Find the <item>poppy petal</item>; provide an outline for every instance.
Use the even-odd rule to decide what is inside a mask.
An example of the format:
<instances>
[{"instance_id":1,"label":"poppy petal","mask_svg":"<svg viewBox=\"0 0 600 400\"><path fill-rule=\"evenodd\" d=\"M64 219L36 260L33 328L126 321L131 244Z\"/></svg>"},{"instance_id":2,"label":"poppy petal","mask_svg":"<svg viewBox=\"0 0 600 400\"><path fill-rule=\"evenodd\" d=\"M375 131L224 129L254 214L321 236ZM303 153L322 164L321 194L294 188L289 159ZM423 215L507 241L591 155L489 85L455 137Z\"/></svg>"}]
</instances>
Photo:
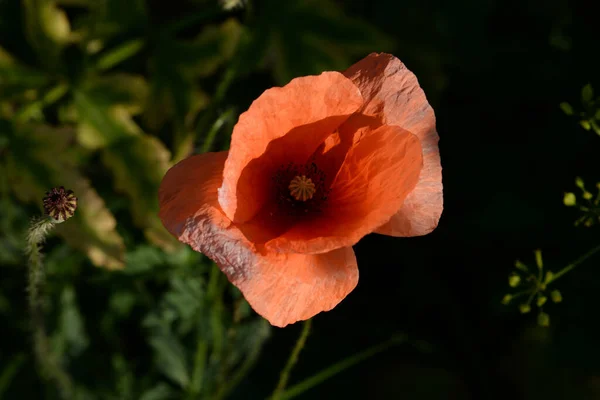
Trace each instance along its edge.
<instances>
[{"instance_id":1,"label":"poppy petal","mask_svg":"<svg viewBox=\"0 0 600 400\"><path fill-rule=\"evenodd\" d=\"M229 280L238 287L254 310L273 325L282 327L295 322L308 319L321 312L331 310L345 298L358 284L358 268L353 249L349 246L321 254L268 253L264 256L257 256L248 274L244 276L228 274Z\"/></svg>"},{"instance_id":2,"label":"poppy petal","mask_svg":"<svg viewBox=\"0 0 600 400\"><path fill-rule=\"evenodd\" d=\"M163 180L159 192L160 210L159 215L166 228L181 241L214 260L231 282L239 288L253 309L274 325L282 327L293 322L310 318L320 312L332 309L352 291L358 282L358 268L352 248L344 248L317 255L261 253L249 242L235 224L228 219L220 209L217 198L217 189L220 185L227 152L199 154L183 160L169 170Z\"/></svg>"},{"instance_id":3,"label":"poppy petal","mask_svg":"<svg viewBox=\"0 0 600 400\"><path fill-rule=\"evenodd\" d=\"M184 233L186 222L198 212L206 212L213 213L211 208L219 208L216 200L217 190L222 181L223 166L228 155L228 151L222 151L191 156L181 161L169 169L162 181L159 190L159 216L163 224L171 234L179 238ZM218 225L227 226L232 223L223 215Z\"/></svg>"},{"instance_id":4,"label":"poppy petal","mask_svg":"<svg viewBox=\"0 0 600 400\"><path fill-rule=\"evenodd\" d=\"M413 133L420 139L423 152L423 167L419 181L396 214L385 224L375 232L395 236L415 236L427 234L437 226L443 209L443 193L441 167L438 145L439 138L436 131L434 111L429 104L414 74L408 70L402 62L392 55L372 53L345 71L344 75L349 78L359 87L364 99L363 114L380 117L387 124L399 126Z\"/></svg>"},{"instance_id":5,"label":"poppy petal","mask_svg":"<svg viewBox=\"0 0 600 400\"><path fill-rule=\"evenodd\" d=\"M338 72L325 72L320 75L296 78L284 87L269 89L253 102L249 109L241 115L233 131L229 155L225 164L223 184L219 190L219 202L224 212L233 222L247 222L257 213L267 200L270 177L267 172L272 171L273 162L285 162L288 156L307 159L323 141L330 134L352 114L362 106L362 98L358 89L351 81Z\"/></svg>"},{"instance_id":6,"label":"poppy petal","mask_svg":"<svg viewBox=\"0 0 600 400\"><path fill-rule=\"evenodd\" d=\"M278 237L266 243L266 248L280 252L315 253L327 252L337 248L351 246L383 224L396 212L417 183L422 165L422 153L420 142L416 136L397 126L384 125L376 129L350 149L332 185L326 204L320 215L300 221L289 230Z\"/></svg>"}]
</instances>

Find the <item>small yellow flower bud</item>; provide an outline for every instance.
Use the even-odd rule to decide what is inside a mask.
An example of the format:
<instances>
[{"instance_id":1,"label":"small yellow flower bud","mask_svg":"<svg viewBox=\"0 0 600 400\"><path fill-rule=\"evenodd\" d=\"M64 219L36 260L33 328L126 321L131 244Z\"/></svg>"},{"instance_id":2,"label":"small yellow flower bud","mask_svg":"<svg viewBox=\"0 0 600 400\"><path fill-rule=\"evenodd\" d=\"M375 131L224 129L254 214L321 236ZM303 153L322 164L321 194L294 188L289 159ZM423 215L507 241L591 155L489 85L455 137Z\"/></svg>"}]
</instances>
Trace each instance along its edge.
<instances>
[{"instance_id":1,"label":"small yellow flower bud","mask_svg":"<svg viewBox=\"0 0 600 400\"><path fill-rule=\"evenodd\" d=\"M575 206L576 204L576 197L574 193L570 192L564 194L563 202L565 206Z\"/></svg>"},{"instance_id":2,"label":"small yellow flower bud","mask_svg":"<svg viewBox=\"0 0 600 400\"><path fill-rule=\"evenodd\" d=\"M558 290L553 290L550 295L551 295L551 298L554 303L558 303L562 302L562 295L560 291Z\"/></svg>"},{"instance_id":3,"label":"small yellow flower bud","mask_svg":"<svg viewBox=\"0 0 600 400\"><path fill-rule=\"evenodd\" d=\"M535 254L536 264L539 269L542 269L543 267L542 253L541 250L537 249L536 251L535 249Z\"/></svg>"},{"instance_id":4,"label":"small yellow flower bud","mask_svg":"<svg viewBox=\"0 0 600 400\"><path fill-rule=\"evenodd\" d=\"M584 191L583 196L583 198L587 200L591 200L593 197L592 193L588 192L589 191Z\"/></svg>"},{"instance_id":5,"label":"small yellow flower bud","mask_svg":"<svg viewBox=\"0 0 600 400\"><path fill-rule=\"evenodd\" d=\"M512 299L512 295L508 294L506 294L502 299L501 303L504 305L508 305Z\"/></svg>"},{"instance_id":6,"label":"small yellow flower bud","mask_svg":"<svg viewBox=\"0 0 600 400\"><path fill-rule=\"evenodd\" d=\"M531 308L529 304L521 304L519 307L519 311L523 314L529 313L531 310Z\"/></svg>"},{"instance_id":7,"label":"small yellow flower bud","mask_svg":"<svg viewBox=\"0 0 600 400\"><path fill-rule=\"evenodd\" d=\"M549 327L550 323L550 318L548 314L544 312L540 312L538 315L538 325L542 326L543 327Z\"/></svg>"},{"instance_id":8,"label":"small yellow flower bud","mask_svg":"<svg viewBox=\"0 0 600 400\"><path fill-rule=\"evenodd\" d=\"M553 279L554 275L552 271L547 271L545 275L544 284L548 284Z\"/></svg>"},{"instance_id":9,"label":"small yellow flower bud","mask_svg":"<svg viewBox=\"0 0 600 400\"><path fill-rule=\"evenodd\" d=\"M581 120L580 123L581 127L587 131L589 131L591 129L591 125L589 121L587 120Z\"/></svg>"},{"instance_id":10,"label":"small yellow flower bud","mask_svg":"<svg viewBox=\"0 0 600 400\"><path fill-rule=\"evenodd\" d=\"M547 297L543 296L539 296L536 303L538 307L539 307L543 306L546 302L547 301Z\"/></svg>"},{"instance_id":11,"label":"small yellow flower bud","mask_svg":"<svg viewBox=\"0 0 600 400\"><path fill-rule=\"evenodd\" d=\"M509 286L514 288L515 287L519 285L521 281L521 277L517 274L516 273L512 273L509 277L508 282L509 282Z\"/></svg>"},{"instance_id":12,"label":"small yellow flower bud","mask_svg":"<svg viewBox=\"0 0 600 400\"><path fill-rule=\"evenodd\" d=\"M565 114L570 116L573 115L573 110L572 106L568 103L566 102L562 102L561 104L560 102L560 107Z\"/></svg>"},{"instance_id":13,"label":"small yellow flower bud","mask_svg":"<svg viewBox=\"0 0 600 400\"><path fill-rule=\"evenodd\" d=\"M524 272L528 272L528 269L526 265L519 260L516 260L515 263L515 267L520 270Z\"/></svg>"}]
</instances>

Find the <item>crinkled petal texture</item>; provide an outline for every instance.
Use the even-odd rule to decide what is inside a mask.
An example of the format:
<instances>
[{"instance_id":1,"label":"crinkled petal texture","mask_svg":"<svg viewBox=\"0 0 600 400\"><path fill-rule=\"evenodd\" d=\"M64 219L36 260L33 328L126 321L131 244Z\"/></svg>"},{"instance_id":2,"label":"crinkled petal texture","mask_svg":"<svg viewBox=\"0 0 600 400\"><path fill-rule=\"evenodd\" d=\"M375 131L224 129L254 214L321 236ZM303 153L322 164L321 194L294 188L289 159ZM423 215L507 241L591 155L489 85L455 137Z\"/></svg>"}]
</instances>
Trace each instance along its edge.
<instances>
[{"instance_id":1,"label":"crinkled petal texture","mask_svg":"<svg viewBox=\"0 0 600 400\"><path fill-rule=\"evenodd\" d=\"M375 232L395 236L418 236L431 232L437 225L443 209L443 193L440 156L437 143L439 139L435 126L435 116L414 74L408 70L402 62L392 55L373 53L347 69L344 74L358 86L364 99L364 106L358 111L367 116L379 118L383 124L396 125L416 135L421 143L423 155L423 165L418 182L399 209L388 221Z\"/></svg>"},{"instance_id":2,"label":"crinkled petal texture","mask_svg":"<svg viewBox=\"0 0 600 400\"><path fill-rule=\"evenodd\" d=\"M216 262L232 283L238 287L253 309L274 325L282 327L293 322L310 318L320 312L332 309L354 289L358 281L358 270L353 250L349 247L340 248L326 253L313 255L259 251L224 213L219 205L217 191L223 180L223 169L228 155L227 151L193 156L180 162L169 170L163 180L159 191L160 217L166 228L181 241L188 244L195 250L205 254Z\"/></svg>"},{"instance_id":3,"label":"crinkled petal texture","mask_svg":"<svg viewBox=\"0 0 600 400\"><path fill-rule=\"evenodd\" d=\"M402 205L417 183L422 165L422 157L419 139L414 135L396 126L383 125L371 132L349 150L331 186L331 192L324 208L318 217L300 220L289 230L280 236L266 243L267 249L283 252L314 253L326 252L338 248L352 245L387 221Z\"/></svg>"},{"instance_id":4,"label":"crinkled petal texture","mask_svg":"<svg viewBox=\"0 0 600 400\"><path fill-rule=\"evenodd\" d=\"M225 164L223 182L218 195L220 205L226 215L233 221L237 223L247 222L258 213L268 200L270 180L274 168L288 162L305 162L324 140L338 128L345 120L362 106L363 100L359 90L353 82L338 72L325 72L320 75L296 78L283 87L269 89L253 102L249 109L241 115L233 131L228 160Z\"/></svg>"}]
</instances>

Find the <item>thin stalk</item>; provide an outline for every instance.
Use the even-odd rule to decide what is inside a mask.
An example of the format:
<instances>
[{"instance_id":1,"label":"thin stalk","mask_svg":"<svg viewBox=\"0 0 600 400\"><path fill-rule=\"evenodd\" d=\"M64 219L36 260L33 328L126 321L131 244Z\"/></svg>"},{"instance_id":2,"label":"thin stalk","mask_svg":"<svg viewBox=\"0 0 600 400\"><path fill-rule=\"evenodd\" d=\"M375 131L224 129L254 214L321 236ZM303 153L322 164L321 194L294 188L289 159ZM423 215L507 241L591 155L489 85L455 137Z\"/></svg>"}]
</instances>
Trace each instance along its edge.
<instances>
[{"instance_id":1,"label":"thin stalk","mask_svg":"<svg viewBox=\"0 0 600 400\"><path fill-rule=\"evenodd\" d=\"M404 336L398 336L390 339L385 342L381 343L345 359L324 369L316 374L291 387L281 394L276 400L286 400L292 399L332 377L361 362L396 345L406 342L407 338ZM268 400L275 400L273 396Z\"/></svg>"},{"instance_id":2,"label":"thin stalk","mask_svg":"<svg viewBox=\"0 0 600 400\"><path fill-rule=\"evenodd\" d=\"M308 319L309 320L304 321L302 330L300 335L291 353L285 366L280 375L278 383L271 397L272 400L277 400L281 399L282 394L288 382L291 371L297 362L300 353L304 347L310 331L312 320Z\"/></svg>"},{"instance_id":3,"label":"thin stalk","mask_svg":"<svg viewBox=\"0 0 600 400\"><path fill-rule=\"evenodd\" d=\"M546 283L548 284L555 281L564 275L569 272L595 254L600 250L600 245L598 245L577 259L573 262L562 269L553 275L553 277Z\"/></svg>"},{"instance_id":4,"label":"thin stalk","mask_svg":"<svg viewBox=\"0 0 600 400\"><path fill-rule=\"evenodd\" d=\"M29 296L29 306L33 336L35 357L44 378L53 382L56 386L62 399L69 399L73 397L73 384L71 378L52 352L50 340L47 334L44 319L43 300L42 291L45 285L45 275L40 246L56 223L49 218L42 218L33 221L29 230L27 238L28 270L28 284L27 289Z\"/></svg>"},{"instance_id":5,"label":"thin stalk","mask_svg":"<svg viewBox=\"0 0 600 400\"><path fill-rule=\"evenodd\" d=\"M206 365L208 350L208 343L204 338L199 338L196 351L193 370L192 379L189 387L188 388L188 399L196 399L201 392L203 388L204 374Z\"/></svg>"}]
</instances>

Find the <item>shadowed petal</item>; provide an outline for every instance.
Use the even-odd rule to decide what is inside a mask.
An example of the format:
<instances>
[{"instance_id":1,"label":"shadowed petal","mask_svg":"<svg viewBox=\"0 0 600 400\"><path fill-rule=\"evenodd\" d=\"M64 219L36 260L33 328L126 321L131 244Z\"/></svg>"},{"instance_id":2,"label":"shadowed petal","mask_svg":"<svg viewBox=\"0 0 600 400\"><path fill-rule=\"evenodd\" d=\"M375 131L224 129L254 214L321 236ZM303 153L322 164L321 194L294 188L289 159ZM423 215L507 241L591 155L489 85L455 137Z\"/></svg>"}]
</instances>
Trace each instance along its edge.
<instances>
[{"instance_id":1,"label":"shadowed petal","mask_svg":"<svg viewBox=\"0 0 600 400\"><path fill-rule=\"evenodd\" d=\"M230 280L240 289L254 310L268 320L273 325L281 327L299 321L308 319L321 312L331 310L345 298L358 284L358 270L355 256L351 246L320 254L269 253L265 256L259 256L252 268L252 273L244 277L229 276Z\"/></svg>"},{"instance_id":2,"label":"shadowed petal","mask_svg":"<svg viewBox=\"0 0 600 400\"><path fill-rule=\"evenodd\" d=\"M396 126L385 125L376 129L350 149L331 187L331 191L321 216L300 221L289 230L278 237L266 243L267 249L283 252L314 253L326 252L338 248L352 245L390 219L416 185L422 165L422 155L420 143L416 136Z\"/></svg>"},{"instance_id":3,"label":"shadowed petal","mask_svg":"<svg viewBox=\"0 0 600 400\"><path fill-rule=\"evenodd\" d=\"M431 232L437 225L443 209L443 193L441 167L438 145L438 137L435 126L435 115L413 73L408 70L402 62L392 55L373 53L351 67L343 73L358 86L364 99L364 105L361 112L367 115L380 117L384 123L399 126L413 133L420 139L423 152L423 166L418 184L395 215L375 232L395 236L418 236Z\"/></svg>"},{"instance_id":4,"label":"shadowed petal","mask_svg":"<svg viewBox=\"0 0 600 400\"><path fill-rule=\"evenodd\" d=\"M362 105L362 98L359 91L353 83L338 72L326 72L320 75L296 78L284 87L269 89L253 102L248 111L242 114L233 131L229 156L225 164L223 184L219 190L219 202L226 215L235 222L246 222L257 213L267 200L268 192L267 188L274 163L289 160L285 157L289 155L295 159L305 161L323 141L332 132ZM279 138L275 145L270 145Z\"/></svg>"},{"instance_id":5,"label":"shadowed petal","mask_svg":"<svg viewBox=\"0 0 600 400\"><path fill-rule=\"evenodd\" d=\"M318 255L284 254L260 252L247 240L238 227L230 221L220 209L217 199L217 189L220 185L227 152L197 155L184 160L170 169L164 178L159 191L160 209L159 215L166 228L181 241L188 244L195 250L203 253L215 261L231 282L238 287L254 310L274 325L281 326L310 318L320 312L332 309L352 291L358 282L358 271L355 257L352 248L344 248Z\"/></svg>"}]
</instances>

